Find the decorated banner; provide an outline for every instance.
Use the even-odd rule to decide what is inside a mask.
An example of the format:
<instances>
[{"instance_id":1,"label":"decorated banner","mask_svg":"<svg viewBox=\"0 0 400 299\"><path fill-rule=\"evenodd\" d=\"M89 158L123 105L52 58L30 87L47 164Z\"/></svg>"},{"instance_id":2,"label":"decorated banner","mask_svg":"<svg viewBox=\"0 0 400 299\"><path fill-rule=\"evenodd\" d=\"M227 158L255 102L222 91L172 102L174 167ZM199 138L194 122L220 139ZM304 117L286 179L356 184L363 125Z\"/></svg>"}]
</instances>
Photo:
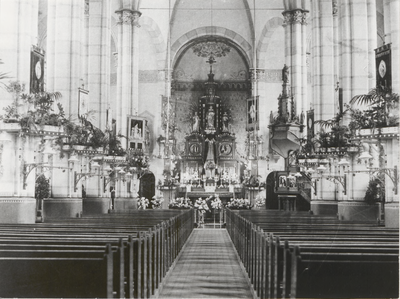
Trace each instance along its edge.
<instances>
[{"instance_id":1,"label":"decorated banner","mask_svg":"<svg viewBox=\"0 0 400 299\"><path fill-rule=\"evenodd\" d=\"M376 86L378 87L382 87L391 91L392 86L391 65L391 44L387 44L375 49L376 65Z\"/></svg>"},{"instance_id":2,"label":"decorated banner","mask_svg":"<svg viewBox=\"0 0 400 299\"><path fill-rule=\"evenodd\" d=\"M32 46L31 53L31 57L30 80L30 93L36 93L44 91L44 51L36 46Z\"/></svg>"},{"instance_id":3,"label":"decorated banner","mask_svg":"<svg viewBox=\"0 0 400 299\"><path fill-rule=\"evenodd\" d=\"M78 115L81 116L87 114L89 110L89 91L81 88L78 88Z\"/></svg>"}]
</instances>

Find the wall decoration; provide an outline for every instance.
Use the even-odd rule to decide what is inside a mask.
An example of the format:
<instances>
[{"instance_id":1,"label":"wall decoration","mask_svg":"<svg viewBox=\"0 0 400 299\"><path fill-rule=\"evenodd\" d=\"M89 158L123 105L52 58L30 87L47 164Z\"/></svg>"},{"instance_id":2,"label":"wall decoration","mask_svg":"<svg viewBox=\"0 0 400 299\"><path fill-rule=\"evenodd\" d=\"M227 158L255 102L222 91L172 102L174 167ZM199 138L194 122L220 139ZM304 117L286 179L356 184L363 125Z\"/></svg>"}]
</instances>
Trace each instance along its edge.
<instances>
[{"instance_id":1,"label":"wall decoration","mask_svg":"<svg viewBox=\"0 0 400 299\"><path fill-rule=\"evenodd\" d=\"M81 116L88 113L89 109L89 91L82 88L78 88L78 115Z\"/></svg>"},{"instance_id":2,"label":"wall decoration","mask_svg":"<svg viewBox=\"0 0 400 299\"><path fill-rule=\"evenodd\" d=\"M31 51L31 57L30 80L30 93L36 93L44 91L44 51L38 47L37 47L33 45Z\"/></svg>"},{"instance_id":3,"label":"wall decoration","mask_svg":"<svg viewBox=\"0 0 400 299\"><path fill-rule=\"evenodd\" d=\"M386 89L390 91L392 87L391 64L391 44L387 44L375 49L376 69L376 86Z\"/></svg>"},{"instance_id":4,"label":"wall decoration","mask_svg":"<svg viewBox=\"0 0 400 299\"><path fill-rule=\"evenodd\" d=\"M254 130L254 128L259 129L259 107L258 103L259 99L259 96L258 96L247 99L247 124L246 126L247 130Z\"/></svg>"}]
</instances>

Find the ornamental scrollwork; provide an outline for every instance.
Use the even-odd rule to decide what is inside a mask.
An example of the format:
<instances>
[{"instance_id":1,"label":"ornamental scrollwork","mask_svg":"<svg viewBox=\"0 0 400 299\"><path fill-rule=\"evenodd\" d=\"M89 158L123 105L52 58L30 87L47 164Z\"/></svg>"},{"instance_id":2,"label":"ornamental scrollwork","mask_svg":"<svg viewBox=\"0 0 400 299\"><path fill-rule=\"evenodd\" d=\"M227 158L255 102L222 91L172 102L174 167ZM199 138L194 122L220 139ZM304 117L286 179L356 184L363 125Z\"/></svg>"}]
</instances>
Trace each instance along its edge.
<instances>
[{"instance_id":1,"label":"ornamental scrollwork","mask_svg":"<svg viewBox=\"0 0 400 299\"><path fill-rule=\"evenodd\" d=\"M140 27L138 21L141 15L142 14L138 11L122 10L124 11L120 12L119 19L119 24L125 24L132 25L138 27Z\"/></svg>"},{"instance_id":2,"label":"ornamental scrollwork","mask_svg":"<svg viewBox=\"0 0 400 299\"><path fill-rule=\"evenodd\" d=\"M221 42L213 41L204 41L206 42L201 42L196 44L192 47L194 54L195 54L200 57L219 57L226 56L226 54L230 52L230 47L226 44Z\"/></svg>"}]
</instances>

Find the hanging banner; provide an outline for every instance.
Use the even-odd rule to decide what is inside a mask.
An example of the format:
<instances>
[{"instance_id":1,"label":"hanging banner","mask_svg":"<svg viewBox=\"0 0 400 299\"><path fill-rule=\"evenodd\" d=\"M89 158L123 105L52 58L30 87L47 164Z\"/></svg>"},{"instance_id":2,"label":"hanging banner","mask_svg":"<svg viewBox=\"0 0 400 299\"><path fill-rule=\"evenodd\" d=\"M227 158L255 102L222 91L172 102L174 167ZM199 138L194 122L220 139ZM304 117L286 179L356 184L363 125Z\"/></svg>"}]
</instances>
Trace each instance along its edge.
<instances>
[{"instance_id":1,"label":"hanging banner","mask_svg":"<svg viewBox=\"0 0 400 299\"><path fill-rule=\"evenodd\" d=\"M34 93L43 92L44 90L44 51L41 49L33 45L31 49L31 56L30 79L30 93Z\"/></svg>"},{"instance_id":2,"label":"hanging banner","mask_svg":"<svg viewBox=\"0 0 400 299\"><path fill-rule=\"evenodd\" d=\"M382 87L391 91L392 86L391 55L391 44L387 44L375 49L376 65L376 86L378 87Z\"/></svg>"}]
</instances>

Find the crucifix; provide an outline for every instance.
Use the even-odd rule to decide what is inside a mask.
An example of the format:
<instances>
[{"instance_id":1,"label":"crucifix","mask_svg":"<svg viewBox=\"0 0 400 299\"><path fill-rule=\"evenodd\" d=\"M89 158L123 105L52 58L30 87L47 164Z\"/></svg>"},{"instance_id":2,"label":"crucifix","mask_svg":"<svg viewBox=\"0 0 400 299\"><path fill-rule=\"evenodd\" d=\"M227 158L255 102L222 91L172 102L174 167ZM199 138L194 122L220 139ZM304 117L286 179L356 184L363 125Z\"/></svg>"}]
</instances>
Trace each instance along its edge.
<instances>
[{"instance_id":1,"label":"crucifix","mask_svg":"<svg viewBox=\"0 0 400 299\"><path fill-rule=\"evenodd\" d=\"M211 54L209 58L206 62L207 63L211 64L210 65L210 73L212 73L212 64L216 63L216 61L213 55Z\"/></svg>"}]
</instances>

